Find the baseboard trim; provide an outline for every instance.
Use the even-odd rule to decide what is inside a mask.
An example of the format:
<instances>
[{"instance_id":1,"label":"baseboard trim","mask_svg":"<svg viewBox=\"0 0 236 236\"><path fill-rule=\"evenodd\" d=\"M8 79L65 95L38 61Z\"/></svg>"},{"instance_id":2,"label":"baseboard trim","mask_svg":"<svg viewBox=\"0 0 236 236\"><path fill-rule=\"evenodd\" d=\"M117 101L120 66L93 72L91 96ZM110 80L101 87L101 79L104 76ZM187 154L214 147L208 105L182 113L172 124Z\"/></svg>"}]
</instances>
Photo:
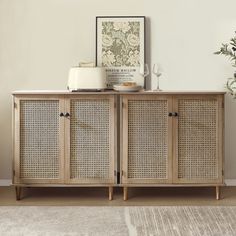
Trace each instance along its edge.
<instances>
[{"instance_id":1,"label":"baseboard trim","mask_svg":"<svg viewBox=\"0 0 236 236\"><path fill-rule=\"evenodd\" d=\"M12 184L12 180L10 179L0 179L0 186L10 186Z\"/></svg>"},{"instance_id":2,"label":"baseboard trim","mask_svg":"<svg viewBox=\"0 0 236 236\"><path fill-rule=\"evenodd\" d=\"M225 179L225 182L226 186L236 186L236 179Z\"/></svg>"},{"instance_id":3,"label":"baseboard trim","mask_svg":"<svg viewBox=\"0 0 236 236\"><path fill-rule=\"evenodd\" d=\"M10 186L12 184L12 180L10 179L0 179L0 186ZM225 182L226 186L236 186L236 179L225 179Z\"/></svg>"}]
</instances>

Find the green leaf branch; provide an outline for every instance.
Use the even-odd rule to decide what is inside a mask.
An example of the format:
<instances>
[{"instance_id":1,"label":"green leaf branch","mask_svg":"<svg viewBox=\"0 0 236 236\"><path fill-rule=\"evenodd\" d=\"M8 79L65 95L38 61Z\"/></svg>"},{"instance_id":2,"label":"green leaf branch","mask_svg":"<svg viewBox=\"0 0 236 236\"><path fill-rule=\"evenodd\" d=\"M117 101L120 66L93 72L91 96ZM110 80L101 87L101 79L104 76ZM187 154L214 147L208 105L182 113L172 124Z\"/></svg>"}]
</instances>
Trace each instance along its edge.
<instances>
[{"instance_id":1,"label":"green leaf branch","mask_svg":"<svg viewBox=\"0 0 236 236\"><path fill-rule=\"evenodd\" d=\"M229 43L222 43L222 45L219 51L214 52L214 54L219 55L223 55L227 57L230 60L233 67L236 67L236 32L235 30L235 35L234 37L230 39ZM235 71L233 78L229 78L227 79L226 88L231 95L235 98L236 98L236 73Z\"/></svg>"}]
</instances>

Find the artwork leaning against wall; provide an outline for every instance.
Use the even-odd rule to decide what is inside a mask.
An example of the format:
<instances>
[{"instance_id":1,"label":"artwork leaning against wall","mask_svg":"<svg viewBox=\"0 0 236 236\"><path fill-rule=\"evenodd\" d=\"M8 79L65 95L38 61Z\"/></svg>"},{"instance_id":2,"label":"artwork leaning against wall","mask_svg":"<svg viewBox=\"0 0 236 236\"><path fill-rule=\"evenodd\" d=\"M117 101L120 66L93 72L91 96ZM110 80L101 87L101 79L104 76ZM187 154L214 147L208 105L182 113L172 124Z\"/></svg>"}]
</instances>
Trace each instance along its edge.
<instances>
[{"instance_id":1,"label":"artwork leaning against wall","mask_svg":"<svg viewBox=\"0 0 236 236\"><path fill-rule=\"evenodd\" d=\"M135 81L139 85L144 86L143 77L139 73L139 69L141 64L145 63L145 16L97 16L96 19L96 65L99 66L106 67L107 84L110 89L113 85L128 81Z\"/></svg>"}]
</instances>

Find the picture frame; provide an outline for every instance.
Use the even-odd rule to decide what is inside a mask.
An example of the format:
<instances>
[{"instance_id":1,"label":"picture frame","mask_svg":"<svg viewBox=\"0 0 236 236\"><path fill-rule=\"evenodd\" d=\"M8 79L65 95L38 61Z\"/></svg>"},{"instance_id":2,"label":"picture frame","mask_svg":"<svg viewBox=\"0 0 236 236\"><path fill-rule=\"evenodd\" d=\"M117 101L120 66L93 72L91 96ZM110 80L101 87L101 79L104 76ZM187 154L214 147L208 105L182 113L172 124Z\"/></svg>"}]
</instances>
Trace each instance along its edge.
<instances>
[{"instance_id":1,"label":"picture frame","mask_svg":"<svg viewBox=\"0 0 236 236\"><path fill-rule=\"evenodd\" d=\"M101 67L105 67L106 72L107 86L108 88L112 88L116 84L121 84L128 81L136 82L137 85L144 87L145 84L143 76L139 73L140 65L145 63L145 33L146 29L145 24L146 19L145 16L96 16L96 66Z\"/></svg>"}]
</instances>

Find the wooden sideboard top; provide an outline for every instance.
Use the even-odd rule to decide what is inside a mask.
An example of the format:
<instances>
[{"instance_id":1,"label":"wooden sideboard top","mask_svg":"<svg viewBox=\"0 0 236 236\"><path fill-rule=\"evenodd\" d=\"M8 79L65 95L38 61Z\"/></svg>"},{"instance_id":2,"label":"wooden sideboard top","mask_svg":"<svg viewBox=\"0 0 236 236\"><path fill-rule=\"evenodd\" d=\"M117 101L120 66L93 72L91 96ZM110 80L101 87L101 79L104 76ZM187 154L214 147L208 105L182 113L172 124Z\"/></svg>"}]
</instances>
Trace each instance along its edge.
<instances>
[{"instance_id":1,"label":"wooden sideboard top","mask_svg":"<svg viewBox=\"0 0 236 236\"><path fill-rule=\"evenodd\" d=\"M227 92L226 91L206 90L165 90L157 92L153 91L147 91L143 90L136 92L118 92L113 90L109 90L98 92L91 91L87 92L71 92L67 90L18 90L12 92L12 95L75 95L84 94L91 95L95 94L97 95L101 94L102 95L106 94L107 95L112 94L110 95L121 94L136 94L134 95L143 94L147 94L145 95L152 94L161 95L174 94L181 95L188 94L192 95L197 94L201 95L208 94L213 94L211 95L218 94L224 94Z\"/></svg>"}]
</instances>

